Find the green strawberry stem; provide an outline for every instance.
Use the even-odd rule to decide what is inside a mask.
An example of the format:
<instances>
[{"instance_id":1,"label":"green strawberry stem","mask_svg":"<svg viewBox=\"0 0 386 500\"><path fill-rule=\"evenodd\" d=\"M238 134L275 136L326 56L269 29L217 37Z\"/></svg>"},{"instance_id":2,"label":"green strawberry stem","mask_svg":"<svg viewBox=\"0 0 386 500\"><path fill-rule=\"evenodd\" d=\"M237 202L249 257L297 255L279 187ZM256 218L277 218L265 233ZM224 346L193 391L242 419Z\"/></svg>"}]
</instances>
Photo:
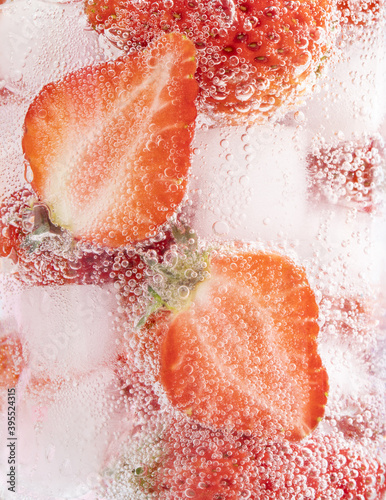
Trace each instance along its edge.
<instances>
[{"instance_id":1,"label":"green strawberry stem","mask_svg":"<svg viewBox=\"0 0 386 500\"><path fill-rule=\"evenodd\" d=\"M153 313L162 308L176 313L188 308L193 298L198 284L209 277L209 250L201 248L196 234L189 227L174 225L171 230L176 243L172 248L163 258L161 262L143 255L142 259L151 271L150 284L148 284L148 290L150 301L148 308L137 324L138 328L142 327Z\"/></svg>"}]
</instances>

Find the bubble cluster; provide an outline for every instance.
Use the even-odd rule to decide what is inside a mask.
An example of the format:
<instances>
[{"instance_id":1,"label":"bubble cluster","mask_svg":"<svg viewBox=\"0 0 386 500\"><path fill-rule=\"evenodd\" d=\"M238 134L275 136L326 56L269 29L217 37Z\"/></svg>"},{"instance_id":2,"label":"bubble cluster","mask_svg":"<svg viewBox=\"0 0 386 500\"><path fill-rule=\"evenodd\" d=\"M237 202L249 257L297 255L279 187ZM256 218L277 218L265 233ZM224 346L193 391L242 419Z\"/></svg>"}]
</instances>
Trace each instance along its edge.
<instances>
[{"instance_id":1,"label":"bubble cluster","mask_svg":"<svg viewBox=\"0 0 386 500\"><path fill-rule=\"evenodd\" d=\"M312 152L308 157L308 164L312 196L317 200L326 200L331 203L352 207L356 207L367 212L372 212L382 200L381 189L385 183L385 168L384 145L382 138L377 136L339 143L335 146L318 139L315 142Z\"/></svg>"},{"instance_id":2,"label":"bubble cluster","mask_svg":"<svg viewBox=\"0 0 386 500\"><path fill-rule=\"evenodd\" d=\"M132 449L132 455L123 460L110 487L108 498L125 498L131 487L136 493L136 498L149 498L169 500L188 498L234 499L241 498L288 500L293 498L335 500L346 498L352 500L360 498L378 498L385 490L385 467L368 455L365 448L357 447L349 448L343 440L317 434L302 445L285 442L266 442L240 434L231 434L212 430L180 420L172 420L167 426L142 441L143 448L137 443Z\"/></svg>"},{"instance_id":3,"label":"bubble cluster","mask_svg":"<svg viewBox=\"0 0 386 500\"><path fill-rule=\"evenodd\" d=\"M384 22L385 12L385 5L383 0L339 0L337 4L341 17L340 22L344 25L351 25L365 27L369 27L379 22Z\"/></svg>"}]
</instances>

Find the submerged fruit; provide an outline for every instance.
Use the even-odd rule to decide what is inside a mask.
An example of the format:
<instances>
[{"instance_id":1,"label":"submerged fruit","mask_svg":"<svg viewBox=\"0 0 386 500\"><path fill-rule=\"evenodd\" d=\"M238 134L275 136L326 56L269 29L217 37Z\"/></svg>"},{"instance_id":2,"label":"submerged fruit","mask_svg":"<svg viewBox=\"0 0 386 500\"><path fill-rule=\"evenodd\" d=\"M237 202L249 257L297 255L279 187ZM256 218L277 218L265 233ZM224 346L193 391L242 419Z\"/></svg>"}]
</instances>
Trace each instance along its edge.
<instances>
[{"instance_id":1,"label":"submerged fruit","mask_svg":"<svg viewBox=\"0 0 386 500\"><path fill-rule=\"evenodd\" d=\"M385 475L386 471L385 464L377 454L333 436L316 434L302 443L292 443L282 440L271 440L267 443L254 437L216 431L182 420L169 425L153 442L143 444L145 451L132 461L133 465L129 473L118 480L135 483L141 492L155 495L157 499L178 500L189 498L200 500L234 500L242 498L250 498L255 500L276 499L284 500L303 499L334 500L340 498L349 500L380 499L386 490Z\"/></svg>"},{"instance_id":2,"label":"submerged fruit","mask_svg":"<svg viewBox=\"0 0 386 500\"><path fill-rule=\"evenodd\" d=\"M365 137L360 140L343 142L336 144L328 144L321 140L316 143L312 153L308 155L308 168L310 179L310 190L313 200L326 201L349 207L355 207L365 212L372 212L376 209L383 197L384 171L383 167L384 161L384 143L382 137Z\"/></svg>"},{"instance_id":3,"label":"submerged fruit","mask_svg":"<svg viewBox=\"0 0 386 500\"><path fill-rule=\"evenodd\" d=\"M22 188L4 199L0 207L0 257L7 257L16 265L12 267L12 276L25 284L37 286L77 284L89 284L100 285L108 283L115 283L115 287L121 289L121 293L127 298L133 297L138 298L138 293L145 269L145 265L138 254L131 248L105 249L91 247L74 240L68 232L53 224L50 219L47 207L38 201L30 189ZM148 249L161 254L170 242L169 232L158 236L158 241L150 241L141 247L142 251Z\"/></svg>"},{"instance_id":4,"label":"submerged fruit","mask_svg":"<svg viewBox=\"0 0 386 500\"><path fill-rule=\"evenodd\" d=\"M197 285L183 309L167 313L162 311L150 317L145 327L144 341L147 346L154 345L153 353L159 357L159 379L171 404L179 410L202 424L254 433L259 436L283 435L293 440L301 439L314 429L323 416L327 398L328 378L317 350L318 320L318 306L303 269L281 255L261 252L241 252L212 254L209 267L210 277Z\"/></svg>"},{"instance_id":5,"label":"submerged fruit","mask_svg":"<svg viewBox=\"0 0 386 500\"><path fill-rule=\"evenodd\" d=\"M116 247L149 238L175 213L184 196L190 164L191 143L196 112L194 101L198 89L193 76L195 71L195 49L191 42L178 33L161 37L145 51L98 65L84 68L68 75L62 80L45 86L31 105L26 116L23 149L33 173L32 185L39 197L49 208L52 222L71 231L75 238L110 247Z\"/></svg>"},{"instance_id":6,"label":"submerged fruit","mask_svg":"<svg viewBox=\"0 0 386 500\"><path fill-rule=\"evenodd\" d=\"M309 0L298 2L284 0L262 1L207 0L198 2L185 0L138 3L127 0L94 0L85 2L85 8L91 23L98 32L103 33L120 48L129 52L143 48L153 39L165 32L176 31L186 34L195 44L197 49L198 67L196 77L200 87L199 99L204 110L232 117L239 121L246 117L249 121L273 115L284 104L293 104L315 78L328 55L329 47L334 36L331 23L332 2L328 0L319 1Z\"/></svg>"},{"instance_id":7,"label":"submerged fruit","mask_svg":"<svg viewBox=\"0 0 386 500\"><path fill-rule=\"evenodd\" d=\"M16 336L7 335L3 335L0 338L0 388L2 393L6 392L9 389L15 388L19 378L25 362L23 358L22 345L20 341Z\"/></svg>"}]
</instances>

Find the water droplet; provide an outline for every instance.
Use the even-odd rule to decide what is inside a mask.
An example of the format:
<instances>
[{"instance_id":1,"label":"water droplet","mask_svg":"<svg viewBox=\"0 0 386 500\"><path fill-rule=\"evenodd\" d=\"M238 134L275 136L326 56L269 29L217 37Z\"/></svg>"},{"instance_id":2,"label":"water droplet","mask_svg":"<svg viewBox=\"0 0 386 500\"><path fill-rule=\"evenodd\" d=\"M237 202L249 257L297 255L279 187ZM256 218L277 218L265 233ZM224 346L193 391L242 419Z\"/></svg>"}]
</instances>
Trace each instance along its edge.
<instances>
[{"instance_id":1,"label":"water droplet","mask_svg":"<svg viewBox=\"0 0 386 500\"><path fill-rule=\"evenodd\" d=\"M244 175L239 178L239 183L243 186L245 187L249 185L250 181L250 180L249 176L245 175Z\"/></svg>"}]
</instances>

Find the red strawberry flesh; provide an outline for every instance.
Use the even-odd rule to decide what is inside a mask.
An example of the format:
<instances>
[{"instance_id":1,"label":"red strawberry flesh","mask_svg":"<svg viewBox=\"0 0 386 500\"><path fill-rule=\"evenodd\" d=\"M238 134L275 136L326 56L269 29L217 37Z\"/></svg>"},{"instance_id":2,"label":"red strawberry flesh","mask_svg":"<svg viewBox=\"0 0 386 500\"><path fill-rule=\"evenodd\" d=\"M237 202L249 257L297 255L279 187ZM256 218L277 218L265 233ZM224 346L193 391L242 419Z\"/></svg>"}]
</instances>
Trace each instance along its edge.
<instances>
[{"instance_id":1,"label":"red strawberry flesh","mask_svg":"<svg viewBox=\"0 0 386 500\"><path fill-rule=\"evenodd\" d=\"M145 51L95 66L86 67L68 75L62 80L45 86L30 107L25 120L24 152L33 172L32 186L42 200L49 206L53 222L71 231L76 238L112 247L147 239L175 213L184 196L190 163L190 146L196 112L194 104L197 88L194 78L195 66L195 50L193 44L180 34L165 35Z\"/></svg>"},{"instance_id":2,"label":"red strawberry flesh","mask_svg":"<svg viewBox=\"0 0 386 500\"><path fill-rule=\"evenodd\" d=\"M164 336L161 347L160 380L171 403L177 408L199 422L219 428L229 428L269 436L280 434L294 440L301 439L313 430L323 416L329 380L317 351L318 308L304 271L280 255L250 252L212 258L209 279L197 287L189 307L179 313L170 315L167 323L160 321L155 328L158 336Z\"/></svg>"}]
</instances>

